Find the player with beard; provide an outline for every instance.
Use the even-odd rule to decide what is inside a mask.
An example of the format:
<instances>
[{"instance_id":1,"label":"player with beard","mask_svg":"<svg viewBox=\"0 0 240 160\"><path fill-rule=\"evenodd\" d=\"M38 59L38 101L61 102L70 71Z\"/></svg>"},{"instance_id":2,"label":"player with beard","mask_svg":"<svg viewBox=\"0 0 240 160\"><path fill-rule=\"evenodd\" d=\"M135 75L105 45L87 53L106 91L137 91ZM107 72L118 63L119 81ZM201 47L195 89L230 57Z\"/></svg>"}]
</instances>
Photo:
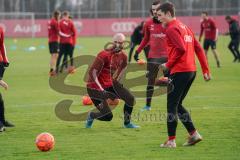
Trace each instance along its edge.
<instances>
[{"instance_id":1,"label":"player with beard","mask_svg":"<svg viewBox=\"0 0 240 160\"><path fill-rule=\"evenodd\" d=\"M124 128L140 128L131 122L131 116L134 104L135 104L135 99L133 95L119 82L122 76L127 65L127 57L124 51L122 50L125 39L124 35L120 33L116 33L113 38L113 47L110 49L101 51L97 56L89 70L89 78L87 82L87 91L91 99L99 112L89 112L86 123L86 128L91 128L94 120L95 119L102 121L111 121L113 117L112 112L108 105L107 100L109 98L113 100L117 98L121 99L125 102L124 107Z\"/></svg>"},{"instance_id":2,"label":"player with beard","mask_svg":"<svg viewBox=\"0 0 240 160\"><path fill-rule=\"evenodd\" d=\"M135 60L138 61L140 52L149 44L150 48L150 50L148 54L147 65L147 72L146 77L148 78L148 82L146 90L146 104L143 108L142 111L147 110L151 110L151 106L152 96L154 92L154 88L155 80L158 74L159 70L159 66L167 61L166 40L164 30L165 32L165 30L161 23L158 21L157 16L157 9L160 5L160 0L159 0L152 2L151 11L152 17L148 19L145 23L144 28L144 37L140 45L136 51L134 57ZM164 76L167 76L167 73L165 71Z\"/></svg>"}]
</instances>

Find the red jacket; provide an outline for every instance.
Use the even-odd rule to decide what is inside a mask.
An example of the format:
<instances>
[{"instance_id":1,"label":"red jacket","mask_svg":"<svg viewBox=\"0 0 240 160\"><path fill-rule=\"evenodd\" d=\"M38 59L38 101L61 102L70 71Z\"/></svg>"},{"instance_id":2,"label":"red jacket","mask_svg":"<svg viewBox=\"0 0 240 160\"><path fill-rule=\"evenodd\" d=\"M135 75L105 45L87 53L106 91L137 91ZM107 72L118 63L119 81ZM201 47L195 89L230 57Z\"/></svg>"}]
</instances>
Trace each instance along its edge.
<instances>
[{"instance_id":1,"label":"red jacket","mask_svg":"<svg viewBox=\"0 0 240 160\"><path fill-rule=\"evenodd\" d=\"M138 53L140 53L144 47L145 48L149 43L150 47L150 50L148 56L148 58L156 58L167 57L166 42L166 36L164 32L165 30L162 25L161 23L154 23L152 18L148 20L145 22L143 30L144 37L140 45L137 50Z\"/></svg>"},{"instance_id":2,"label":"red jacket","mask_svg":"<svg viewBox=\"0 0 240 160\"><path fill-rule=\"evenodd\" d=\"M69 19L62 19L60 22L59 26L60 42L61 43L65 44L69 44L73 45L74 41L73 43L73 37L76 37L76 30L74 26L73 21Z\"/></svg>"},{"instance_id":3,"label":"red jacket","mask_svg":"<svg viewBox=\"0 0 240 160\"><path fill-rule=\"evenodd\" d=\"M200 38L202 37L204 31L205 37L205 39L213 40L216 41L217 39L217 28L215 23L212 19L208 18L207 20L203 20L201 23Z\"/></svg>"},{"instance_id":4,"label":"red jacket","mask_svg":"<svg viewBox=\"0 0 240 160\"><path fill-rule=\"evenodd\" d=\"M51 42L59 42L59 25L57 20L53 18L48 22L48 41Z\"/></svg>"},{"instance_id":5,"label":"red jacket","mask_svg":"<svg viewBox=\"0 0 240 160\"><path fill-rule=\"evenodd\" d=\"M6 54L6 49L4 43L4 33L2 28L0 26L0 62L8 63L9 62Z\"/></svg>"},{"instance_id":6,"label":"red jacket","mask_svg":"<svg viewBox=\"0 0 240 160\"><path fill-rule=\"evenodd\" d=\"M203 74L208 73L209 75L209 69L206 57L204 51L197 40L195 38L193 33L188 27L177 20L174 20L167 24L166 34L168 49L168 62L166 63L166 67L170 69L170 73L173 74L179 72L187 72L196 71L195 56L194 52L195 52L201 65L202 70Z\"/></svg>"}]
</instances>

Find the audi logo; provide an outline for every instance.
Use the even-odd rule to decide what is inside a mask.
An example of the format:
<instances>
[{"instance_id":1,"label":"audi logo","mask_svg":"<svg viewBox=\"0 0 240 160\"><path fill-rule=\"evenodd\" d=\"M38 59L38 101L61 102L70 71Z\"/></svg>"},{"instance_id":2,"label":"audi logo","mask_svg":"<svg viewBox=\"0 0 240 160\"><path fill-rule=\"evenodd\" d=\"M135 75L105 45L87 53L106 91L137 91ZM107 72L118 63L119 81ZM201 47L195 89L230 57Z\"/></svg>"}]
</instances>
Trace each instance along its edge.
<instances>
[{"instance_id":1,"label":"audi logo","mask_svg":"<svg viewBox=\"0 0 240 160\"><path fill-rule=\"evenodd\" d=\"M113 32L132 32L135 28L137 25L137 23L133 22L116 22L114 23L113 23L111 27Z\"/></svg>"}]
</instances>

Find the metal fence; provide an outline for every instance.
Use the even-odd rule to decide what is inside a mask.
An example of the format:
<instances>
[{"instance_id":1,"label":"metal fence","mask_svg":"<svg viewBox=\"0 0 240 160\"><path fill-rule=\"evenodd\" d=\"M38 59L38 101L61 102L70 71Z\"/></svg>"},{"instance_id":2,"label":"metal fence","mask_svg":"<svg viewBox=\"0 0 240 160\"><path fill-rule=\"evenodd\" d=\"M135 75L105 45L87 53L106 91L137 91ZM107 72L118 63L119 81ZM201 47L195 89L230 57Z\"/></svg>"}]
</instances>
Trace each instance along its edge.
<instances>
[{"instance_id":1,"label":"metal fence","mask_svg":"<svg viewBox=\"0 0 240 160\"><path fill-rule=\"evenodd\" d=\"M0 12L35 12L35 18L41 19L48 18L51 16L52 11L57 10L57 9L62 11L66 10L70 11L74 18L112 18L135 17L145 17L149 16L149 9L153 0L0 0ZM208 11L210 15L237 15L240 11L240 0L169 0L174 3L176 7L176 11L178 16L190 16L199 15L203 11ZM164 2L167 0L161 0Z\"/></svg>"}]
</instances>

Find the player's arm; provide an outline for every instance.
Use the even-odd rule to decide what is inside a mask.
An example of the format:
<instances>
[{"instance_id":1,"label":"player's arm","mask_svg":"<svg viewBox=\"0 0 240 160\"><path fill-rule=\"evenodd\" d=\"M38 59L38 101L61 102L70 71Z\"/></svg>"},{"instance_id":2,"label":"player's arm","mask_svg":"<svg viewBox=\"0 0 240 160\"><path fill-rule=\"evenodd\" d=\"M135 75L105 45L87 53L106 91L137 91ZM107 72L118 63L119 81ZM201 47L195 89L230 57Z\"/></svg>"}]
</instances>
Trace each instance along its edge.
<instances>
[{"instance_id":1,"label":"player's arm","mask_svg":"<svg viewBox=\"0 0 240 160\"><path fill-rule=\"evenodd\" d=\"M0 41L0 49L1 55L3 59L3 62L2 62L4 65L4 67L8 67L9 63L6 53L6 50L4 42L4 34L2 31L0 35L1 40Z\"/></svg>"},{"instance_id":2,"label":"player's arm","mask_svg":"<svg viewBox=\"0 0 240 160\"><path fill-rule=\"evenodd\" d=\"M174 47L175 49L176 47L177 53L176 51L174 55L170 55L172 56L168 59L168 61L165 65L166 68L171 69L175 64L181 57L186 51L186 50L183 38L182 38L180 33L177 28L172 28L174 29L168 30L166 34L168 38L171 42Z\"/></svg>"},{"instance_id":3,"label":"player's arm","mask_svg":"<svg viewBox=\"0 0 240 160\"><path fill-rule=\"evenodd\" d=\"M72 28L73 36L72 34L73 38L73 45L75 46L76 45L77 37L77 31L75 25L74 27L74 23L72 23Z\"/></svg>"},{"instance_id":4,"label":"player's arm","mask_svg":"<svg viewBox=\"0 0 240 160\"><path fill-rule=\"evenodd\" d=\"M203 24L202 22L200 26L200 31L199 40L201 43L201 39L203 34L204 29Z\"/></svg>"},{"instance_id":5,"label":"player's arm","mask_svg":"<svg viewBox=\"0 0 240 160\"><path fill-rule=\"evenodd\" d=\"M104 60L100 57L96 57L96 58L93 63L89 71L89 73L90 79L96 83L102 92L104 90L98 79L98 76L102 69L104 65Z\"/></svg>"},{"instance_id":6,"label":"player's arm","mask_svg":"<svg viewBox=\"0 0 240 160\"><path fill-rule=\"evenodd\" d=\"M218 30L214 21L212 20L211 19L211 24L214 34L214 39L216 42L218 35Z\"/></svg>"},{"instance_id":7,"label":"player's arm","mask_svg":"<svg viewBox=\"0 0 240 160\"><path fill-rule=\"evenodd\" d=\"M140 53L143 49L144 48L145 48L149 41L150 37L150 32L147 25L148 25L147 22L144 26L143 31L144 36L138 48L137 49L137 53Z\"/></svg>"},{"instance_id":8,"label":"player's arm","mask_svg":"<svg viewBox=\"0 0 240 160\"><path fill-rule=\"evenodd\" d=\"M127 57L125 57L121 65L117 70L116 74L113 79L117 81L120 81L123 76L127 66Z\"/></svg>"},{"instance_id":9,"label":"player's arm","mask_svg":"<svg viewBox=\"0 0 240 160\"><path fill-rule=\"evenodd\" d=\"M210 74L209 68L206 56L203 49L199 43L195 38L194 36L194 49L198 59L200 63L203 75L205 80L207 81L211 79Z\"/></svg>"}]
</instances>

